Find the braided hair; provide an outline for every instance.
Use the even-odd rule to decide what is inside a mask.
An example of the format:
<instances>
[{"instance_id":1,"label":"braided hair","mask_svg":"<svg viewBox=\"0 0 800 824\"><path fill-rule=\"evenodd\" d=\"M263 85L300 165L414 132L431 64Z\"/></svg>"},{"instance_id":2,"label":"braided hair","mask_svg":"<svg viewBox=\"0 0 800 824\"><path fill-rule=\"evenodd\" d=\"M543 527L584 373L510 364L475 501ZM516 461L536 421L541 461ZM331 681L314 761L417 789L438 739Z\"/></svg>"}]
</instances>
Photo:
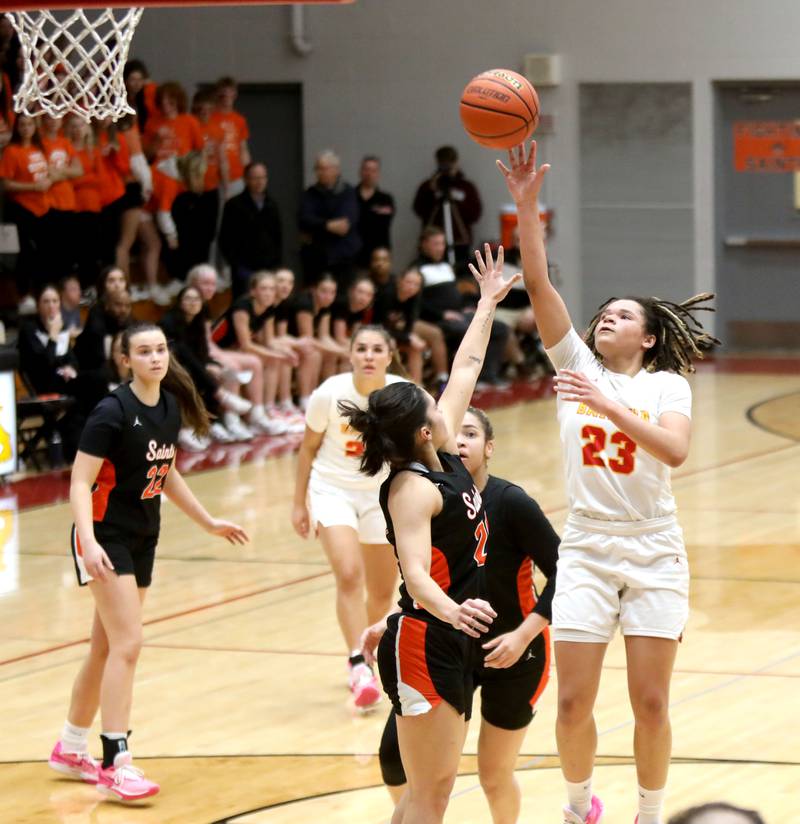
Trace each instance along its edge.
<instances>
[{"instance_id":1,"label":"braided hair","mask_svg":"<svg viewBox=\"0 0 800 824\"><path fill-rule=\"evenodd\" d=\"M680 303L675 303L654 297L629 297L624 299L639 303L644 313L646 334L655 336L656 341L653 347L644 353L643 367L651 372L668 371L685 374L694 372L693 358L703 359L704 353L722 342L704 330L695 313L701 311L715 311L713 307L702 304L713 299L714 293L704 292ZM602 362L602 355L597 351L594 340L595 331L607 306L619 298L612 297L601 305L591 321L584 335L584 341L596 357Z\"/></svg>"}]
</instances>

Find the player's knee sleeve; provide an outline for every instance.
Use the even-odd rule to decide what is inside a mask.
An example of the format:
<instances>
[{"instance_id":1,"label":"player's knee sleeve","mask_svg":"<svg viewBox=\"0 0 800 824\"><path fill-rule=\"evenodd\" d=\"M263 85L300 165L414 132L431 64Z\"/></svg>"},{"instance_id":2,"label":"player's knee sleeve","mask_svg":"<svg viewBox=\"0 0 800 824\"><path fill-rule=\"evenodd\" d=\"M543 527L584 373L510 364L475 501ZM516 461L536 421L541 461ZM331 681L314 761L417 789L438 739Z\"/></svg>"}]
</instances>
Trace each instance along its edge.
<instances>
[{"instance_id":1,"label":"player's knee sleeve","mask_svg":"<svg viewBox=\"0 0 800 824\"><path fill-rule=\"evenodd\" d=\"M379 759L383 782L388 786L400 786L406 783L406 775L402 763L397 732L396 715L393 709L387 721L382 736L379 749Z\"/></svg>"}]
</instances>

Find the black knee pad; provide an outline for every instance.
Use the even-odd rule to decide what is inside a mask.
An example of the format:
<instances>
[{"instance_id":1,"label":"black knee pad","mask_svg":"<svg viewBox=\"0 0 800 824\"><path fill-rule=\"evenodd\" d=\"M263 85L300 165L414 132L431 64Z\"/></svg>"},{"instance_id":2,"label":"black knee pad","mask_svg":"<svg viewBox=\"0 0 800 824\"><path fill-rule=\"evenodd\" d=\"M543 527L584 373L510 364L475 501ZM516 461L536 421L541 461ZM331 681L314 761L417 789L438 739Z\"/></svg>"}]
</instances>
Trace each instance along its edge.
<instances>
[{"instance_id":1,"label":"black knee pad","mask_svg":"<svg viewBox=\"0 0 800 824\"><path fill-rule=\"evenodd\" d=\"M408 781L402 764L397 733L396 715L393 709L388 718L382 736L379 749L379 759L383 782L388 786L401 786Z\"/></svg>"}]
</instances>

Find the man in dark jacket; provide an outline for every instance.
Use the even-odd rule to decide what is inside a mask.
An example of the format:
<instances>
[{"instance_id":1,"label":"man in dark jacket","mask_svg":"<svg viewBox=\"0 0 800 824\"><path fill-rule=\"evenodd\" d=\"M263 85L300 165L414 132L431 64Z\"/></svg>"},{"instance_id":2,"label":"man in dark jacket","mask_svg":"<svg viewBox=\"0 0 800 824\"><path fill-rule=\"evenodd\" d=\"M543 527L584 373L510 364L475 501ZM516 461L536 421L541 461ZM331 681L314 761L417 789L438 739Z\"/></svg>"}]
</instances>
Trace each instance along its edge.
<instances>
[{"instance_id":1,"label":"man in dark jacket","mask_svg":"<svg viewBox=\"0 0 800 824\"><path fill-rule=\"evenodd\" d=\"M225 203L219 237L219 244L221 251L231 268L232 291L235 298L249 291L249 279L254 272L265 269L276 269L282 264L282 228L279 208L267 192L268 172L265 163L255 162L247 166L244 173L245 190Z\"/></svg>"},{"instance_id":2,"label":"man in dark jacket","mask_svg":"<svg viewBox=\"0 0 800 824\"><path fill-rule=\"evenodd\" d=\"M340 159L331 150L325 150L318 155L315 162L316 183L305 190L301 198L299 210L299 225L302 245L301 252L306 286L315 283L323 272L327 271L332 273L337 282L339 294L343 294L355 274L355 262L362 243L358 230L359 214L358 198L354 188L342 180L340 172Z\"/></svg>"},{"instance_id":3,"label":"man in dark jacket","mask_svg":"<svg viewBox=\"0 0 800 824\"><path fill-rule=\"evenodd\" d=\"M422 222L422 230L433 227L448 232L445 217L449 210L453 238L447 237L448 244L452 242L455 255L455 265L459 275L467 273L467 263L472 253L472 226L481 218L482 204L477 188L464 176L459 167L458 152L451 146L441 146L435 153L437 171L419 185L412 208Z\"/></svg>"}]
</instances>

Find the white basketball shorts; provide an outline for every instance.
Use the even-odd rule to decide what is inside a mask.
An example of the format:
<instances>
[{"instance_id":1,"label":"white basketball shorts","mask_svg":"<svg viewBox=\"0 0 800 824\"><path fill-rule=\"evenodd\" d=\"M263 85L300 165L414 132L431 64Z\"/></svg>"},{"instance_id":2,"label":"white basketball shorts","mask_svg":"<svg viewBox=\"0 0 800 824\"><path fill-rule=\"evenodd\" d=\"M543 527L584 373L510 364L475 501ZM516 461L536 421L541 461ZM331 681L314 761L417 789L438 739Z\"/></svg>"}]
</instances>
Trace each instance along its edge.
<instances>
[{"instance_id":1,"label":"white basketball shorts","mask_svg":"<svg viewBox=\"0 0 800 824\"><path fill-rule=\"evenodd\" d=\"M313 527L349 526L357 532L360 542L366 544L387 544L386 525L378 499L378 490L353 490L343 489L316 478L312 478L309 483L308 502Z\"/></svg>"},{"instance_id":2,"label":"white basketball shorts","mask_svg":"<svg viewBox=\"0 0 800 824\"><path fill-rule=\"evenodd\" d=\"M554 640L610 641L619 625L623 635L649 636L680 640L688 618L689 572L682 531L675 516L640 522L607 522L570 515L565 526L559 551L552 623Z\"/></svg>"}]
</instances>

